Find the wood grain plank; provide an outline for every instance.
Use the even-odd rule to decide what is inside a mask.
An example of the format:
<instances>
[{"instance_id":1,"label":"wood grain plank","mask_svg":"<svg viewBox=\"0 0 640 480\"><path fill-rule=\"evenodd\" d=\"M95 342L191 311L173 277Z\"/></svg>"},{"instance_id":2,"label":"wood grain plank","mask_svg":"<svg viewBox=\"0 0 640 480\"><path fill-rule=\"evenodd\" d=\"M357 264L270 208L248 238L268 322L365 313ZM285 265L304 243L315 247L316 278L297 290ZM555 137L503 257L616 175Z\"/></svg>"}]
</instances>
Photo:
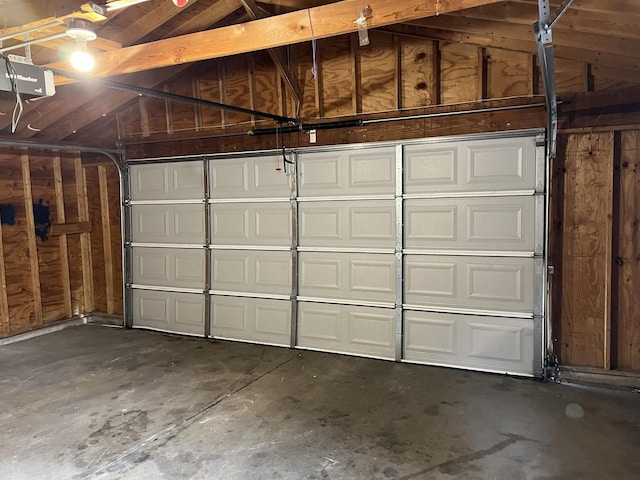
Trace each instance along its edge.
<instances>
[{"instance_id":1,"label":"wood grain plank","mask_svg":"<svg viewBox=\"0 0 640 480\"><path fill-rule=\"evenodd\" d=\"M613 199L613 132L589 134L574 134L569 136L564 160L566 172L564 198L563 226L562 301L562 352L561 363L569 365L608 368L610 353L607 338L610 332L611 292L612 217Z\"/></svg>"},{"instance_id":2,"label":"wood grain plank","mask_svg":"<svg viewBox=\"0 0 640 480\"><path fill-rule=\"evenodd\" d=\"M29 156L24 153L21 157L22 174L24 191L24 201L26 217L27 235L27 245L29 253L31 281L33 301L34 315L35 325L40 327L43 323L43 316L38 257L38 252L35 234L35 224L33 212L33 204Z\"/></svg>"},{"instance_id":3,"label":"wood grain plank","mask_svg":"<svg viewBox=\"0 0 640 480\"><path fill-rule=\"evenodd\" d=\"M476 47L468 45L448 43L450 44L441 44L441 81L442 101L444 104L451 103L458 103L476 100L480 100L481 93L478 89L480 70L478 51Z\"/></svg>"},{"instance_id":4,"label":"wood grain plank","mask_svg":"<svg viewBox=\"0 0 640 480\"><path fill-rule=\"evenodd\" d=\"M10 327L9 310L7 294L7 286L4 256L4 242L3 237L2 226L0 223L0 337L7 337L10 333Z\"/></svg>"},{"instance_id":5,"label":"wood grain plank","mask_svg":"<svg viewBox=\"0 0 640 480\"><path fill-rule=\"evenodd\" d=\"M322 105L320 116L338 116L355 114L352 98L355 80L352 75L352 60L350 54L350 40L348 36L323 40L318 42L318 54L321 59L318 73L322 80L318 84L322 89Z\"/></svg>"},{"instance_id":6,"label":"wood grain plank","mask_svg":"<svg viewBox=\"0 0 640 480\"><path fill-rule=\"evenodd\" d=\"M43 322L47 323L66 318L65 298L61 265L61 258L62 254L60 244L56 239L52 239L48 234L44 239L36 237L38 267L39 271L39 291L41 299ZM57 211L55 177L51 153L31 152L29 158L31 189L31 193L34 203L42 203L49 208L50 222L54 223L58 221Z\"/></svg>"},{"instance_id":7,"label":"wood grain plank","mask_svg":"<svg viewBox=\"0 0 640 480\"><path fill-rule=\"evenodd\" d=\"M92 227L90 222L68 222L66 223L52 224L49 231L49 236L64 236L73 234L86 233L91 233Z\"/></svg>"},{"instance_id":8,"label":"wood grain plank","mask_svg":"<svg viewBox=\"0 0 640 480\"><path fill-rule=\"evenodd\" d=\"M354 22L354 14L361 5L361 0L343 0L332 4L292 12L272 17L190 34L105 52L96 56L96 68L92 75L100 77L134 72L228 56L303 42L357 32L358 26ZM502 0L450 0L436 3L419 0L369 0L368 3L374 14L367 24L372 29L384 26L432 16L438 13L443 17L450 12L498 2ZM49 65L54 68L68 71L72 68L66 61Z\"/></svg>"},{"instance_id":9,"label":"wood grain plank","mask_svg":"<svg viewBox=\"0 0 640 480\"><path fill-rule=\"evenodd\" d=\"M487 88L487 94L488 98L497 98L530 95L533 89L533 73L531 67L530 55L522 52L517 52L495 49L487 49L487 79L488 83Z\"/></svg>"},{"instance_id":10,"label":"wood grain plank","mask_svg":"<svg viewBox=\"0 0 640 480\"><path fill-rule=\"evenodd\" d=\"M106 168L100 165L98 168L99 182L100 202L102 230L105 271L105 277L107 313L112 314L115 310L114 285L113 259L112 250L112 236L111 232L109 194Z\"/></svg>"},{"instance_id":11,"label":"wood grain plank","mask_svg":"<svg viewBox=\"0 0 640 480\"><path fill-rule=\"evenodd\" d=\"M87 187L93 194L87 205L89 218L91 225L92 232L89 236L90 240L90 251L92 280L93 300L93 311L106 312L107 306L106 269L104 251L100 186L99 173L99 166L87 165L83 160L83 171Z\"/></svg>"},{"instance_id":12,"label":"wood grain plank","mask_svg":"<svg viewBox=\"0 0 640 480\"><path fill-rule=\"evenodd\" d=\"M91 252L91 235L83 232L80 236L80 253L82 269L83 295L83 302L82 313L91 313L94 309L93 274ZM74 161L77 199L79 218L83 222L90 221L88 205L87 187L85 173L82 164L81 158L78 154Z\"/></svg>"},{"instance_id":13,"label":"wood grain plank","mask_svg":"<svg viewBox=\"0 0 640 480\"><path fill-rule=\"evenodd\" d=\"M66 236L63 235L58 239L60 251L60 268L62 280L63 296L65 311L65 316L72 317L71 290L69 266L68 245ZM57 221L63 223L66 221L65 210L64 189L61 162L60 156L58 152L54 152L52 161L53 165L54 181L56 205Z\"/></svg>"},{"instance_id":14,"label":"wood grain plank","mask_svg":"<svg viewBox=\"0 0 640 480\"><path fill-rule=\"evenodd\" d=\"M618 237L619 242L618 249L619 258L617 264L618 287L617 306L618 315L617 320L617 368L640 370L640 226L640 131L621 132L620 185L620 217Z\"/></svg>"},{"instance_id":15,"label":"wood grain plank","mask_svg":"<svg viewBox=\"0 0 640 480\"><path fill-rule=\"evenodd\" d=\"M108 219L110 223L111 241L110 249L111 253L113 278L114 309L112 313L119 314L123 314L123 302L122 298L123 294L122 257L121 213L120 194L120 178L116 167L112 164L105 166L109 208L109 215Z\"/></svg>"},{"instance_id":16,"label":"wood grain plank","mask_svg":"<svg viewBox=\"0 0 640 480\"><path fill-rule=\"evenodd\" d=\"M388 33L369 31L370 43L367 47L358 47L361 77L360 84L361 106L364 113L397 110L397 91L396 72L397 50L394 43L394 37Z\"/></svg>"}]
</instances>

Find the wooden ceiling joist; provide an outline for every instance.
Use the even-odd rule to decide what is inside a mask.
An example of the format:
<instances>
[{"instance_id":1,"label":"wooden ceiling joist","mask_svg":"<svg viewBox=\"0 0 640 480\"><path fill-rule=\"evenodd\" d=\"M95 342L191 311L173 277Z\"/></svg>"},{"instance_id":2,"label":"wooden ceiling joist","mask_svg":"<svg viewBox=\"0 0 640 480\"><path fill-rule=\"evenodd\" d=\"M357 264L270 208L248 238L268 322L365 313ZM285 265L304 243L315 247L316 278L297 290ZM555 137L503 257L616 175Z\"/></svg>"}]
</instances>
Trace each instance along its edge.
<instances>
[{"instance_id":1,"label":"wooden ceiling joist","mask_svg":"<svg viewBox=\"0 0 640 480\"><path fill-rule=\"evenodd\" d=\"M344 0L332 4L235 25L129 47L101 54L96 59L97 67L92 76L105 76L135 72L261 50L355 32L359 28L355 22L362 0ZM406 0L401 3L396 0L368 0L373 16L368 22L369 29L448 13L469 8L500 2L501 0ZM50 66L59 70L70 70L70 66L64 62Z\"/></svg>"}]
</instances>

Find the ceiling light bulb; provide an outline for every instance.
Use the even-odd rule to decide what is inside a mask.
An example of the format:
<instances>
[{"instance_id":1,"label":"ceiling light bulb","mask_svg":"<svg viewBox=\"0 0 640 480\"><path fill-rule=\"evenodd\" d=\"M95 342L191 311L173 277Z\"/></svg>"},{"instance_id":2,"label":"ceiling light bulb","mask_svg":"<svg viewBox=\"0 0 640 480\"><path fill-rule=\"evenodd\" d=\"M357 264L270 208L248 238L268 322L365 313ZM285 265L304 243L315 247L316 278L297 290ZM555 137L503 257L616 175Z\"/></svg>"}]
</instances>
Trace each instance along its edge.
<instances>
[{"instance_id":1,"label":"ceiling light bulb","mask_svg":"<svg viewBox=\"0 0 640 480\"><path fill-rule=\"evenodd\" d=\"M72 65L75 69L83 72L87 72L91 70L95 66L95 61L93 57L87 50L86 43L82 42L77 42L77 49L71 54L70 61Z\"/></svg>"}]
</instances>

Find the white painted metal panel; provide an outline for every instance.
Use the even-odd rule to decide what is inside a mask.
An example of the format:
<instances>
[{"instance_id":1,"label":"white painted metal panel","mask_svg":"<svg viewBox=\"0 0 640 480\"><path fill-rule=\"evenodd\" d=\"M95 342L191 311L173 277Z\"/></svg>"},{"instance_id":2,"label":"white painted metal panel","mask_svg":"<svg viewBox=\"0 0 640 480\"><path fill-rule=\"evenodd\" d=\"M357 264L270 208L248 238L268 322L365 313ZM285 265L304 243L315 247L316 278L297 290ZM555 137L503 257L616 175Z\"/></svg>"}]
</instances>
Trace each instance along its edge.
<instances>
[{"instance_id":1,"label":"white painted metal panel","mask_svg":"<svg viewBox=\"0 0 640 480\"><path fill-rule=\"evenodd\" d=\"M286 346L290 346L291 326L291 302L284 300L249 298L213 295L211 299L211 335L215 337Z\"/></svg>"},{"instance_id":2,"label":"white painted metal panel","mask_svg":"<svg viewBox=\"0 0 640 480\"><path fill-rule=\"evenodd\" d=\"M204 195L204 170L202 161L191 161L187 162L134 165L130 167L131 200L163 200L202 199Z\"/></svg>"},{"instance_id":3,"label":"white painted metal panel","mask_svg":"<svg viewBox=\"0 0 640 480\"><path fill-rule=\"evenodd\" d=\"M133 283L137 285L174 287L183 288L196 288L205 289L205 254L203 250L168 248L154 248L134 247L132 254L132 273Z\"/></svg>"},{"instance_id":4,"label":"white painted metal panel","mask_svg":"<svg viewBox=\"0 0 640 480\"><path fill-rule=\"evenodd\" d=\"M132 293L133 309L133 326L149 328L169 332L193 335L204 335L205 297L201 294L180 293L161 291L154 291L134 289Z\"/></svg>"},{"instance_id":5,"label":"white painted metal panel","mask_svg":"<svg viewBox=\"0 0 640 480\"><path fill-rule=\"evenodd\" d=\"M383 147L381 148L372 148L333 150L324 152L304 153L299 156L298 163L299 173L298 192L301 197L335 196L374 195L393 195L395 191L395 147Z\"/></svg>"},{"instance_id":6,"label":"white painted metal panel","mask_svg":"<svg viewBox=\"0 0 640 480\"><path fill-rule=\"evenodd\" d=\"M405 194L428 194L438 192L463 192L529 190L535 190L535 166L536 162L535 139L531 137L506 139L476 140L469 141L410 145L404 147L405 163Z\"/></svg>"},{"instance_id":7,"label":"white painted metal panel","mask_svg":"<svg viewBox=\"0 0 640 480\"><path fill-rule=\"evenodd\" d=\"M180 244L204 244L205 238L204 204L166 204L161 205L132 205L132 242L149 243Z\"/></svg>"},{"instance_id":8,"label":"white painted metal panel","mask_svg":"<svg viewBox=\"0 0 640 480\"><path fill-rule=\"evenodd\" d=\"M331 300L376 302L393 304L395 300L396 263L394 254L368 254L346 253L302 252L298 254L299 268L298 294L303 297L313 297Z\"/></svg>"},{"instance_id":9,"label":"white painted metal panel","mask_svg":"<svg viewBox=\"0 0 640 480\"><path fill-rule=\"evenodd\" d=\"M300 302L298 306L298 346L305 348L383 358L394 359L394 325L395 313L393 309L332 304L325 304L306 302Z\"/></svg>"},{"instance_id":10,"label":"white painted metal panel","mask_svg":"<svg viewBox=\"0 0 640 480\"><path fill-rule=\"evenodd\" d=\"M404 304L436 309L440 308L492 312L511 312L533 315L535 275L533 258L417 255L406 255L404 261Z\"/></svg>"},{"instance_id":11,"label":"white painted metal panel","mask_svg":"<svg viewBox=\"0 0 640 480\"><path fill-rule=\"evenodd\" d=\"M405 202L405 248L423 250L494 251L533 253L535 248L536 230L536 207L535 196L456 198L410 199Z\"/></svg>"},{"instance_id":12,"label":"white painted metal panel","mask_svg":"<svg viewBox=\"0 0 640 480\"><path fill-rule=\"evenodd\" d=\"M210 198L215 199L271 198L290 198L292 180L290 174L285 174L283 170L276 170L282 163L282 157L273 155L268 156L212 160L210 162L211 193Z\"/></svg>"},{"instance_id":13,"label":"white painted metal panel","mask_svg":"<svg viewBox=\"0 0 640 480\"><path fill-rule=\"evenodd\" d=\"M269 203L243 203L213 204L211 208L212 241L214 245L271 246L291 246L292 232L291 206L289 202L271 202Z\"/></svg>"},{"instance_id":14,"label":"white painted metal panel","mask_svg":"<svg viewBox=\"0 0 640 480\"><path fill-rule=\"evenodd\" d=\"M290 251L252 251L230 250L213 250L212 255L212 270L213 276L212 289L216 291L235 292L278 295L291 295L292 289L292 257Z\"/></svg>"},{"instance_id":15,"label":"white painted metal panel","mask_svg":"<svg viewBox=\"0 0 640 480\"><path fill-rule=\"evenodd\" d=\"M395 248L395 202L391 200L372 200L370 201L336 201L302 202L299 206L300 237L299 241L300 245L305 247L386 248Z\"/></svg>"},{"instance_id":16,"label":"white painted metal panel","mask_svg":"<svg viewBox=\"0 0 640 480\"><path fill-rule=\"evenodd\" d=\"M533 374L534 370L533 348L534 340L533 319L508 318L413 311L405 311L404 316L404 360L437 365L455 366L509 373L524 374Z\"/></svg>"}]
</instances>

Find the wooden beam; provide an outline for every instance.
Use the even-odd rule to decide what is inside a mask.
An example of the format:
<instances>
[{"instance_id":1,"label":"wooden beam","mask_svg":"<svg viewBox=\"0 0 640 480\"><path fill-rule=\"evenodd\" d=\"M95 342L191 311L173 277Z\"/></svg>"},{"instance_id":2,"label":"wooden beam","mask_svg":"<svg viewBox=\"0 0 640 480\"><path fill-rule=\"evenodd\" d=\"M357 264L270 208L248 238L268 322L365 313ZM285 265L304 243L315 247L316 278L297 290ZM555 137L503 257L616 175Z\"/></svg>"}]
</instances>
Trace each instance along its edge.
<instances>
[{"instance_id":1,"label":"wooden beam","mask_svg":"<svg viewBox=\"0 0 640 480\"><path fill-rule=\"evenodd\" d=\"M3 337L10 335L10 323L8 303L7 289L6 274L4 256L4 243L2 231L2 226L0 223L0 335Z\"/></svg>"},{"instance_id":2,"label":"wooden beam","mask_svg":"<svg viewBox=\"0 0 640 480\"><path fill-rule=\"evenodd\" d=\"M85 233L90 233L92 230L91 223L87 221L82 221L80 222L62 223L52 224L49 231L49 236L60 236L64 238L67 235Z\"/></svg>"},{"instance_id":3,"label":"wooden beam","mask_svg":"<svg viewBox=\"0 0 640 480\"><path fill-rule=\"evenodd\" d=\"M81 256L83 283L83 293L84 313L88 313L92 312L94 308L93 279L91 255L91 242L89 233L81 233L80 241L81 245ZM74 159L74 165L76 181L76 186L78 210L78 214L80 222L89 222L88 198L87 194L86 177L85 171L83 167L79 153Z\"/></svg>"},{"instance_id":4,"label":"wooden beam","mask_svg":"<svg viewBox=\"0 0 640 480\"><path fill-rule=\"evenodd\" d=\"M293 94L296 101L296 111L300 110L303 99L302 91L295 77L288 67L285 58L283 47L278 48L269 48L268 51L269 55L279 71L282 78ZM246 11L253 20L260 19L268 17L268 13L258 7L254 0L240 0Z\"/></svg>"},{"instance_id":5,"label":"wooden beam","mask_svg":"<svg viewBox=\"0 0 640 480\"><path fill-rule=\"evenodd\" d=\"M43 314L40 284L38 253L35 232L35 223L33 211L33 204L31 180L29 156L26 154L22 154L21 160L25 207L27 226L27 248L29 252L33 306L35 325L40 327L43 323Z\"/></svg>"},{"instance_id":6,"label":"wooden beam","mask_svg":"<svg viewBox=\"0 0 640 480\"><path fill-rule=\"evenodd\" d=\"M216 58L303 42L345 34L357 31L358 26L354 22L362 0L343 0L336 3L249 22L128 47L103 53L96 56L96 68L92 75L99 77L129 73ZM438 11L440 15L455 11L498 2L503 0L428 0L406 0L401 3L396 0L368 0L373 13L368 23L369 29L434 16ZM72 67L66 61L48 65L56 69L70 71Z\"/></svg>"},{"instance_id":7,"label":"wooden beam","mask_svg":"<svg viewBox=\"0 0 640 480\"><path fill-rule=\"evenodd\" d=\"M68 244L66 235L61 235L59 239L60 251L60 263L65 313L67 317L72 317L71 289L69 263ZM56 152L53 157L53 168L57 218L58 222L64 224L65 219L64 191L60 155ZM56 225L52 225L49 232L49 236L53 236Z\"/></svg>"},{"instance_id":8,"label":"wooden beam","mask_svg":"<svg viewBox=\"0 0 640 480\"><path fill-rule=\"evenodd\" d=\"M114 278L112 246L112 237L110 217L108 184L106 168L102 165L98 167L101 214L102 233L105 270L106 291L107 303L107 313L111 314L115 312Z\"/></svg>"}]
</instances>

